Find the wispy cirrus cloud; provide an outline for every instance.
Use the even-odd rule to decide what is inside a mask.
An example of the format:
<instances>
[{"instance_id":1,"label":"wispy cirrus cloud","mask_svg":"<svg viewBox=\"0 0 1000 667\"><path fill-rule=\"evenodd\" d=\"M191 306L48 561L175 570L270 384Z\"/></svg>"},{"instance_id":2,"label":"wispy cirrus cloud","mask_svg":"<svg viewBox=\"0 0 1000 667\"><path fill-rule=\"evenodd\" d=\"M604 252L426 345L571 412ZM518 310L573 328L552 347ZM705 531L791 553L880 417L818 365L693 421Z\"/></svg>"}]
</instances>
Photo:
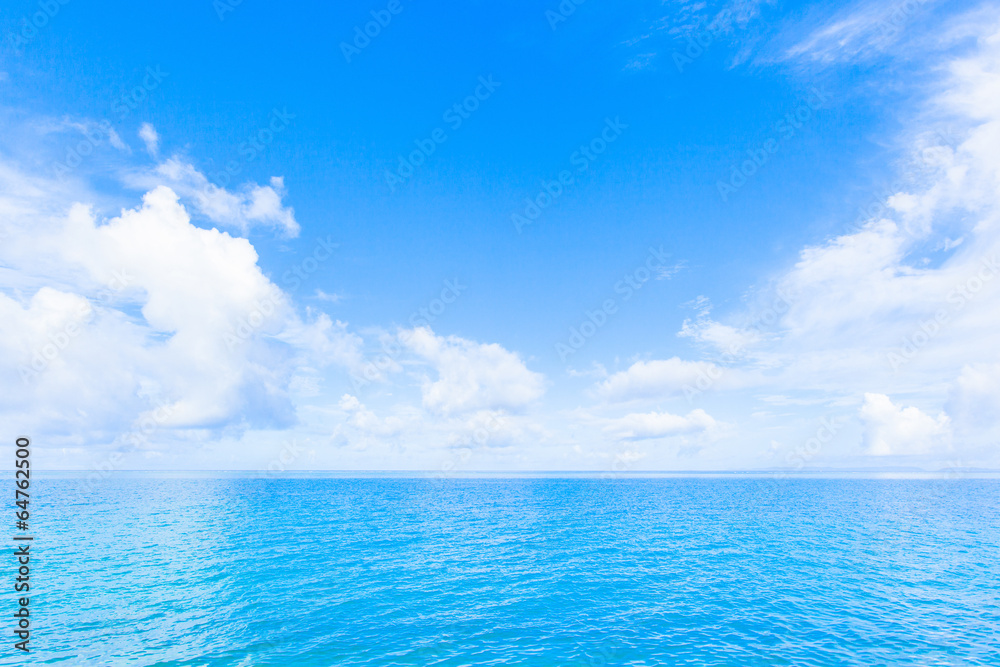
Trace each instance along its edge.
<instances>
[{"instance_id":1,"label":"wispy cirrus cloud","mask_svg":"<svg viewBox=\"0 0 1000 667\"><path fill-rule=\"evenodd\" d=\"M764 394L824 396L828 410L839 410L863 424L865 434L856 451L881 456L944 456L947 433L962 432L966 456L990 461L989 442L996 432L997 419L983 416L1000 413L1000 395L988 389L983 370L1000 362L992 337L1000 322L1000 204L996 196L1000 176L1000 26L994 18L959 55L951 54L952 43L942 43L945 64L939 68L937 87L911 119L903 139L922 166L919 178L902 179L874 218L833 237L803 248L794 265L777 274L763 291L793 296L773 319L767 334L735 342L746 354L732 365L747 372L741 384ZM733 343L743 329L703 311L695 322L686 322L681 334L709 346L707 353ZM848 35L844 57L867 57L851 45L863 34L861 18L822 35ZM740 313L731 319L746 321L748 314ZM946 134L955 140L940 143ZM965 31L956 38L969 39Z\"/></svg>"},{"instance_id":2,"label":"wispy cirrus cloud","mask_svg":"<svg viewBox=\"0 0 1000 667\"><path fill-rule=\"evenodd\" d=\"M817 8L803 23L786 26L785 33L777 39L778 52L774 57L778 60L804 60L823 65L865 61L901 48L906 44L922 40L937 0L880 0L876 2L858 2L826 12ZM789 46L787 40L794 40Z\"/></svg>"}]
</instances>

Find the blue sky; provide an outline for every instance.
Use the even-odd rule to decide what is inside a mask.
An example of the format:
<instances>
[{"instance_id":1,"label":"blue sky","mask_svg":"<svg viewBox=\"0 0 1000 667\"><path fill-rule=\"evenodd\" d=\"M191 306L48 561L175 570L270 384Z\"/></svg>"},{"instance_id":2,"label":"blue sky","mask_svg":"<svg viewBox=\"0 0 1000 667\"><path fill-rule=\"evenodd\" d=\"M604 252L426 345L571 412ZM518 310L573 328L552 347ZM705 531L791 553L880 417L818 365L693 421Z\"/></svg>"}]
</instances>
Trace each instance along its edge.
<instances>
[{"instance_id":1,"label":"blue sky","mask_svg":"<svg viewBox=\"0 0 1000 667\"><path fill-rule=\"evenodd\" d=\"M12 410L47 439L51 467L419 468L676 469L809 466L942 468L995 465L996 424L968 417L997 396L985 382L996 356L980 345L993 297L989 281L903 373L889 356L940 307L993 246L990 147L996 12L989 3L581 3L475 3L442 9L410 2L267 6L260 3L123 4L97 13L81 3L9 2L0 16L4 246L2 261ZM37 357L78 308L81 332L49 359ZM837 433L801 454L825 419L838 421ZM271 308L232 345L233 333L274 294ZM102 300L115 273L140 273Z\"/></svg>"}]
</instances>

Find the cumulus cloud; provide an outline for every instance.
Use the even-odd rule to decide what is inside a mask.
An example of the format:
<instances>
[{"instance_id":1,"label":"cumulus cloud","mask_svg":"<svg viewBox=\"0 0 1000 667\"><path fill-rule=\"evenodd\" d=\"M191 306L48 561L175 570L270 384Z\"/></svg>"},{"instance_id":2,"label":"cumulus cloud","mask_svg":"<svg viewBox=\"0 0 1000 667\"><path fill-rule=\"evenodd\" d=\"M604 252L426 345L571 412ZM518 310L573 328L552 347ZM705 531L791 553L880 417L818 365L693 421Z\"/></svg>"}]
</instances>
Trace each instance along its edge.
<instances>
[{"instance_id":1,"label":"cumulus cloud","mask_svg":"<svg viewBox=\"0 0 1000 667\"><path fill-rule=\"evenodd\" d=\"M375 436L380 437L392 437L401 433L415 415L411 414L409 419L404 418L397 415L390 415L383 419L378 418L374 412L366 407L356 396L344 394L339 402L339 408L348 414L347 425L360 432L363 437ZM338 425L333 434L334 439L343 435L343 427Z\"/></svg>"},{"instance_id":2,"label":"cumulus cloud","mask_svg":"<svg viewBox=\"0 0 1000 667\"><path fill-rule=\"evenodd\" d=\"M4 223L0 260L9 268L0 274L5 290L0 293L0 364L9 377L21 380L3 384L0 395L7 410L18 411L23 426L41 434L55 430L80 441L113 442L131 430L133 423L152 422L160 430L288 427L297 420L287 389L296 366L359 365L361 339L323 314L299 317L286 295L261 272L256 251L248 240L194 225L176 193L161 185L144 194L141 205L109 220L99 220L89 207L77 204L56 213L46 210L58 189L51 182L21 176L5 164L0 180L5 186L0 205L12 214ZM15 183L27 186L15 194L5 187Z\"/></svg>"},{"instance_id":3,"label":"cumulus cloud","mask_svg":"<svg viewBox=\"0 0 1000 667\"><path fill-rule=\"evenodd\" d=\"M0 293L0 345L6 359L19 359L18 374L25 383L34 380L48 365L62 366L65 362L59 358L61 350L65 349L71 340L79 335L82 328L94 315L94 308L88 300L76 294L64 292L48 287L42 287L25 304Z\"/></svg>"},{"instance_id":4,"label":"cumulus cloud","mask_svg":"<svg viewBox=\"0 0 1000 667\"><path fill-rule=\"evenodd\" d=\"M320 311L297 312L292 301L262 273L254 246L240 235L264 227L292 237L300 232L282 178L230 188L213 185L189 160L175 156L129 174L126 181L146 194L141 205L108 220L84 206L65 207L65 195L84 175L87 164L59 183L26 176L0 162L0 364L13 380L0 387L4 415L23 414L25 430L49 428L80 444L110 442L133 421L151 417L164 429L287 428L304 414L328 416L313 432L334 433L334 441L404 453L419 467L421 447L486 449L494 459L531 467L528 447L551 435L531 407L545 395L547 381L511 349L418 328L396 334L402 352L390 356L385 382L336 400L344 388L323 392L339 378L319 373L328 365L366 374L365 339ZM983 29L974 48L961 57L940 58L941 87L902 139L912 156L890 193L879 190L865 220L809 244L791 265L778 269L759 291L769 305L760 311L713 319L706 304L679 329L705 360L680 356L636 362L611 376L595 365L589 395L601 401L601 410L629 401L667 402L709 379L713 391L750 387L755 391L724 395L706 411L632 404L607 418L577 415L546 443L552 461L573 466L572 446L601 453L601 445L627 443L628 456L656 455L658 438L701 439L753 400L772 408L744 421L738 447L783 440L819 412L849 412L864 432L864 452L874 456L951 454L950 446L977 442L995 464L1000 366L994 335L1000 323L1000 281L993 270L1000 247L1000 31ZM842 41L848 59L861 59L862 25L848 20L795 57L824 60L823 51ZM123 160L128 147L107 128L82 124L61 130L120 148L107 154ZM293 405L288 388L293 381L314 399ZM152 155L160 147L153 127L140 133ZM334 293L317 289L308 303L335 302ZM723 468L739 453L735 445L716 459ZM942 140L941 118L955 131ZM220 229L202 229L205 219Z\"/></svg>"},{"instance_id":5,"label":"cumulus cloud","mask_svg":"<svg viewBox=\"0 0 1000 667\"><path fill-rule=\"evenodd\" d=\"M232 335L241 321L270 301L274 312L285 313L287 305L257 266L257 254L248 241L214 230L205 230L193 226L175 194L164 186L145 194L141 208L126 211L103 226L81 207L76 208L56 241L61 243L62 254L70 263L85 267L98 282L118 268L127 289L140 304L145 336L151 344L133 352L140 358L155 350L156 354L145 360L143 372L155 375L168 394L177 396L168 424L190 426L212 426L244 411L251 422L257 418L246 409L252 404L258 409L257 415L287 421L288 403L281 389L281 370L251 363L254 346L233 349L226 337Z\"/></svg>"},{"instance_id":6,"label":"cumulus cloud","mask_svg":"<svg viewBox=\"0 0 1000 667\"><path fill-rule=\"evenodd\" d=\"M422 327L401 332L400 341L411 351L436 371L437 379L425 378L422 387L423 403L425 407L445 414L482 409L522 409L541 397L545 390L544 375L529 370L518 355L496 344L483 344L453 336L444 337L435 335L429 328Z\"/></svg>"},{"instance_id":7,"label":"cumulus cloud","mask_svg":"<svg viewBox=\"0 0 1000 667\"><path fill-rule=\"evenodd\" d=\"M878 456L895 455L926 454L947 449L951 430L951 421L947 415L940 413L935 419L915 407L903 407L895 404L885 394L866 393L859 413L865 428L864 443L867 453Z\"/></svg>"},{"instance_id":8,"label":"cumulus cloud","mask_svg":"<svg viewBox=\"0 0 1000 667\"><path fill-rule=\"evenodd\" d=\"M236 192L210 182L206 176L191 164L178 157L172 157L159 164L153 169L130 174L126 179L129 184L142 189L149 189L161 184L169 185L184 201L190 201L198 212L212 222L239 230L244 236L252 228L261 226L277 228L285 237L293 238L298 236L301 228L295 218L293 209L284 205L283 200L286 193L283 177L271 177L269 185L246 183Z\"/></svg>"},{"instance_id":9,"label":"cumulus cloud","mask_svg":"<svg viewBox=\"0 0 1000 667\"><path fill-rule=\"evenodd\" d=\"M632 413L616 419L606 420L603 430L617 438L627 440L655 439L679 435L700 433L715 428L718 422L702 409L696 409L683 416L664 412Z\"/></svg>"},{"instance_id":10,"label":"cumulus cloud","mask_svg":"<svg viewBox=\"0 0 1000 667\"><path fill-rule=\"evenodd\" d=\"M141 204L110 218L86 204L99 198L86 187L86 163L71 180L28 176L8 161L0 162L0 369L14 380L0 386L1 413L18 416L20 427L74 453L79 464L109 446L135 457L181 456L172 450L207 440L233 447L233 436L300 427L331 434L331 442L359 455L394 446L409 466L426 467L420 451L450 460L452 449L487 450L500 457L515 442L538 442L543 433L532 420L508 413L524 409L545 392L544 376L528 370L518 355L499 346L416 330L388 336L402 351L393 366L398 384L385 383L372 390L372 408L353 392L339 402L324 400L339 384L368 371L364 338L315 307L322 301L337 301L336 292L317 289L310 305L301 309L262 272L252 242L237 235L264 223L291 234L299 232L291 209L283 206L284 183L279 177L266 186L249 184L236 192L213 186L195 167L178 157L151 167L121 172L128 186L145 189ZM195 216L218 224L217 230L199 226ZM393 392L402 398L395 404L384 403ZM152 140L153 127L141 133Z\"/></svg>"},{"instance_id":11,"label":"cumulus cloud","mask_svg":"<svg viewBox=\"0 0 1000 667\"><path fill-rule=\"evenodd\" d=\"M349 331L347 323L333 320L324 313L320 313L310 321L305 321L297 317L288 318L283 331L275 337L306 353L308 357L320 366L333 365L343 367L353 373L362 373L365 362L363 351L364 341L358 334Z\"/></svg>"}]
</instances>

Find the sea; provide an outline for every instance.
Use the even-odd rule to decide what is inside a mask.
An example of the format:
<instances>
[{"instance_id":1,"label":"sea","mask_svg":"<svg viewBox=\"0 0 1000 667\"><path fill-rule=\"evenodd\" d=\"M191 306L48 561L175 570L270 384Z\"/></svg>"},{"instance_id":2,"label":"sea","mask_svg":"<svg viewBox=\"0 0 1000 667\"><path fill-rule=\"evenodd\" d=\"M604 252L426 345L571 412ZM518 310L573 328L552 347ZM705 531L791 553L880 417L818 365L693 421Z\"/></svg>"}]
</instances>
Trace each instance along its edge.
<instances>
[{"instance_id":1,"label":"sea","mask_svg":"<svg viewBox=\"0 0 1000 667\"><path fill-rule=\"evenodd\" d=\"M14 556L5 557L2 665L291 666L518 665L594 667L612 665L1000 665L1000 479L993 477L826 476L757 474L611 476L560 474L533 475L311 474L271 477L244 474L47 475L32 480L29 654L14 650Z\"/></svg>"}]
</instances>

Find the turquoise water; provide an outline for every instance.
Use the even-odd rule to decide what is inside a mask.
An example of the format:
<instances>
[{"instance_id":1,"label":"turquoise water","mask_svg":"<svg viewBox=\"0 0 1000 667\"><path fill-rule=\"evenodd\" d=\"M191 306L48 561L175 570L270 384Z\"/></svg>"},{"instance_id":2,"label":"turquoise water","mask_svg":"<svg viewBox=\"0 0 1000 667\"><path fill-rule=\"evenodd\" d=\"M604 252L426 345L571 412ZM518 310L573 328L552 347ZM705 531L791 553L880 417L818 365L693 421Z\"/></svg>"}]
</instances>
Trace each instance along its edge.
<instances>
[{"instance_id":1,"label":"turquoise water","mask_svg":"<svg viewBox=\"0 0 1000 667\"><path fill-rule=\"evenodd\" d=\"M1000 664L1000 480L930 480L717 478L591 479L375 479L111 478L87 488L77 479L35 481L31 654L25 664L166 665L928 665ZM17 664L11 648L8 643L1 664Z\"/></svg>"}]
</instances>

